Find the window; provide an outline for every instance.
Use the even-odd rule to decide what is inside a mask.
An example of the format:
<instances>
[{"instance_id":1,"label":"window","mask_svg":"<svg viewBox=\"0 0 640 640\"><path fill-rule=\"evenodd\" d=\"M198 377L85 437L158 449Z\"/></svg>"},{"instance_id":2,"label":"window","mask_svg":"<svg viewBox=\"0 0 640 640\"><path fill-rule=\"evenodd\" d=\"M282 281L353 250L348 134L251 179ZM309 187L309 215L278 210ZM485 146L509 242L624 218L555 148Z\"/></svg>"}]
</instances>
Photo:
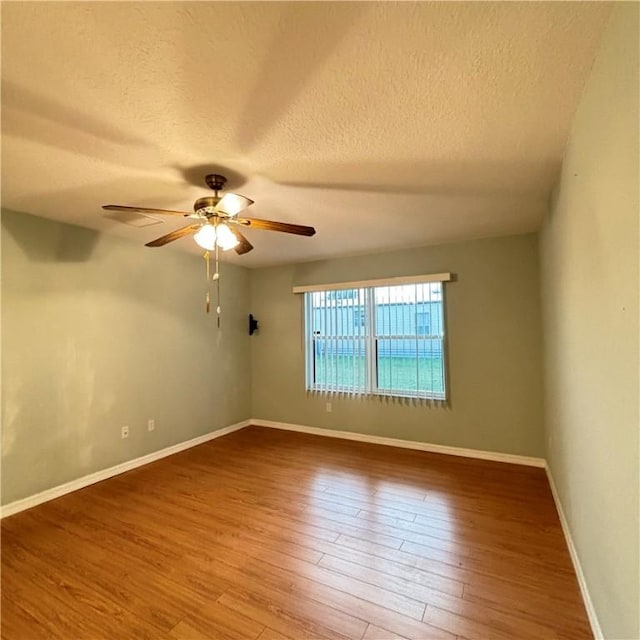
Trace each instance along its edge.
<instances>
[{"instance_id":1,"label":"window","mask_svg":"<svg viewBox=\"0 0 640 640\"><path fill-rule=\"evenodd\" d=\"M420 335L430 335L430 316L428 312L424 311L418 311L416 315L417 321L417 333Z\"/></svg>"},{"instance_id":2,"label":"window","mask_svg":"<svg viewBox=\"0 0 640 640\"><path fill-rule=\"evenodd\" d=\"M445 336L443 282L437 281L393 285L305 291L306 372L307 386L310 390L423 398L444 400L446 396L444 347Z\"/></svg>"}]
</instances>

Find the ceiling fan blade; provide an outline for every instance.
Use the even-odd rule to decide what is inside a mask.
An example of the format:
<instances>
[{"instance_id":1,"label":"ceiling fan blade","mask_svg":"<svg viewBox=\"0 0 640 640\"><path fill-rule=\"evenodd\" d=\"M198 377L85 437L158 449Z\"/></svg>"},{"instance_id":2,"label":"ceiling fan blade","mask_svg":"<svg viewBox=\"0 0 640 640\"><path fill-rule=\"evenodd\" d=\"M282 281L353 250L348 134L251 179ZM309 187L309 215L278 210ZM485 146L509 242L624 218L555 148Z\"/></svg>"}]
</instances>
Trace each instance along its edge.
<instances>
[{"instance_id":1,"label":"ceiling fan blade","mask_svg":"<svg viewBox=\"0 0 640 640\"><path fill-rule=\"evenodd\" d=\"M184 217L192 215L192 214L179 211L162 209L149 208L118 205L113 205L103 205L102 208L106 210L123 211L135 212L151 214L178 215Z\"/></svg>"},{"instance_id":2,"label":"ceiling fan blade","mask_svg":"<svg viewBox=\"0 0 640 640\"><path fill-rule=\"evenodd\" d=\"M316 232L313 227L260 219L252 218L238 218L237 222L242 225L251 228L266 230L270 230L306 236L313 236Z\"/></svg>"},{"instance_id":3,"label":"ceiling fan blade","mask_svg":"<svg viewBox=\"0 0 640 640\"><path fill-rule=\"evenodd\" d=\"M152 247L157 247L165 245L182 237L200 228L201 224L192 224L174 231L145 244L145 246Z\"/></svg>"},{"instance_id":4,"label":"ceiling fan blade","mask_svg":"<svg viewBox=\"0 0 640 640\"><path fill-rule=\"evenodd\" d=\"M215 213L222 213L228 216L233 217L253 204L254 201L241 195L233 193L226 193L221 199L215 207Z\"/></svg>"},{"instance_id":5,"label":"ceiling fan blade","mask_svg":"<svg viewBox=\"0 0 640 640\"><path fill-rule=\"evenodd\" d=\"M229 229L239 242L239 243L235 248L236 254L241 255L251 251L254 247L247 239L235 226L231 225L227 225Z\"/></svg>"}]
</instances>

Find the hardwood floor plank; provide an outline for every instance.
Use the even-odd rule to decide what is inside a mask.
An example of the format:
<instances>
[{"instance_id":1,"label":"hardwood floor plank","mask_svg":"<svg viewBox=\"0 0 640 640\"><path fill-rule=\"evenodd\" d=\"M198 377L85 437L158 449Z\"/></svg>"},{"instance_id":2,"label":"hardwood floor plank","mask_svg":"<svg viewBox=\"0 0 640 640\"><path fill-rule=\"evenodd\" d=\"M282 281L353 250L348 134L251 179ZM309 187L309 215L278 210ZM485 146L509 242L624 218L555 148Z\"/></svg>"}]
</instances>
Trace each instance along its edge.
<instances>
[{"instance_id":1,"label":"hardwood floor plank","mask_svg":"<svg viewBox=\"0 0 640 640\"><path fill-rule=\"evenodd\" d=\"M342 546L339 542L333 543L313 543L316 548L324 552L325 565L333 559L345 560L368 569L372 569L392 577L396 577L424 587L456 596L462 596L464 583L459 580L448 578L426 569L420 569L405 562L399 550L396 555L392 549L377 547L387 552L383 555L377 555L360 550L350 546ZM405 554L410 562L411 556Z\"/></svg>"},{"instance_id":2,"label":"hardwood floor plank","mask_svg":"<svg viewBox=\"0 0 640 640\"><path fill-rule=\"evenodd\" d=\"M476 559L484 558L487 553L499 553L519 561L522 556L534 562L547 563L555 568L564 567L565 551L542 544L533 546L530 542L517 544L502 537L485 535L480 531L463 535L453 522L448 535L439 529L432 529L424 525L413 523L396 521L393 525L388 524L382 519L374 522L343 514L310 507L305 511L318 517L318 522L325 518L327 527L334 527L333 522L343 524L342 532L349 533L349 527L377 533L380 537L387 537L393 540L399 539L435 548L450 553Z\"/></svg>"},{"instance_id":3,"label":"hardwood floor plank","mask_svg":"<svg viewBox=\"0 0 640 640\"><path fill-rule=\"evenodd\" d=\"M418 600L423 603L431 602L435 596L435 590L418 582L381 571L375 568L365 566L341 559L325 554L318 565L333 572L348 576L371 585L376 585L394 593ZM462 596L462 585L460 585L460 592L457 596Z\"/></svg>"},{"instance_id":4,"label":"hardwood floor plank","mask_svg":"<svg viewBox=\"0 0 640 640\"><path fill-rule=\"evenodd\" d=\"M440 638L451 640L451 634L443 630L421 623L419 618L407 616L399 610L406 611L406 599L400 600L391 593L383 589L372 588L367 584L352 580L346 580L337 574L333 575L314 566L297 560L284 566L269 565L271 557L261 557L262 561L248 565L244 563L244 570L252 576L251 588L256 589L259 583L289 584L290 591L288 595L304 593L306 597L328 606L333 609L363 621L385 621L388 628L398 631L404 629L416 634L418 638ZM242 564L242 558L230 552L223 555L223 563L233 563L238 571ZM279 599L282 594L266 591L263 596ZM412 612L418 612L422 607L418 608L412 603ZM352 589L356 590L358 594L352 593Z\"/></svg>"},{"instance_id":5,"label":"hardwood floor plank","mask_svg":"<svg viewBox=\"0 0 640 640\"><path fill-rule=\"evenodd\" d=\"M525 619L536 621L544 620L548 616L561 621L560 630L564 627L565 620L569 625L583 630L588 638L588 626L581 611L581 602L576 589L570 589L563 599L554 596L551 589L544 591L538 591L528 588L523 588L507 582L491 579L464 585L463 598L473 603L509 613L513 613Z\"/></svg>"},{"instance_id":6,"label":"hardwood floor plank","mask_svg":"<svg viewBox=\"0 0 640 640\"><path fill-rule=\"evenodd\" d=\"M454 640L454 634L436 626L403 615L384 606L351 594L337 590L321 583L305 579L303 581L304 590L311 598L327 604L339 610L351 613L361 619L370 621L378 626L385 625L391 632L420 640Z\"/></svg>"},{"instance_id":7,"label":"hardwood floor plank","mask_svg":"<svg viewBox=\"0 0 640 640\"><path fill-rule=\"evenodd\" d=\"M546 526L532 526L524 528L520 522L499 522L496 518L483 515L470 516L465 518L452 517L446 520L417 514L414 521L409 522L405 520L361 511L357 516L375 522L419 533L425 533L432 537L450 539L453 535L459 542L479 542L497 545L506 544L514 547L517 551L527 553L533 544L536 548L543 548L548 552L557 552L559 542L563 541L561 533L557 529Z\"/></svg>"},{"instance_id":8,"label":"hardwood floor plank","mask_svg":"<svg viewBox=\"0 0 640 640\"><path fill-rule=\"evenodd\" d=\"M365 581L347 574L334 571L269 550L265 551L258 548L245 547L244 551L258 562L249 567L245 566L245 570L252 572L262 581L272 579L275 583L291 581L293 587L299 583L303 590L310 580L329 588L333 591L347 593L367 601L384 607L408 617L421 620L424 613L425 603L417 597L400 594L385 586ZM247 560L237 551L229 549L221 556L222 562L231 564L238 568Z\"/></svg>"},{"instance_id":9,"label":"hardwood floor plank","mask_svg":"<svg viewBox=\"0 0 640 640\"><path fill-rule=\"evenodd\" d=\"M438 608L429 605L425 614L425 621L430 622L448 630L459 638L462 637L466 640L513 640L514 636L508 632L501 629L491 627ZM544 637L538 640L546 640Z\"/></svg>"},{"instance_id":10,"label":"hardwood floor plank","mask_svg":"<svg viewBox=\"0 0 640 640\"><path fill-rule=\"evenodd\" d=\"M509 556L494 554L488 554L477 557L466 557L462 555L452 554L433 547L419 544L409 541L404 541L400 549L405 552L425 558L436 560L483 574L499 577L513 573L514 567L525 576L528 582L543 588L546 584L555 583L567 587L571 584L572 578L571 574L562 567L555 569L551 563L539 563L528 559L522 558L517 561Z\"/></svg>"},{"instance_id":11,"label":"hardwood floor plank","mask_svg":"<svg viewBox=\"0 0 640 640\"><path fill-rule=\"evenodd\" d=\"M21 603L17 602L13 602L2 592L0 599L0 636L3 640L13 638L29 638L33 640L37 640L63 637L55 634L36 618L23 609Z\"/></svg>"},{"instance_id":12,"label":"hardwood floor plank","mask_svg":"<svg viewBox=\"0 0 640 640\"><path fill-rule=\"evenodd\" d=\"M366 632L362 640L408 640L408 639L376 626L371 624L367 628Z\"/></svg>"},{"instance_id":13,"label":"hardwood floor plank","mask_svg":"<svg viewBox=\"0 0 640 640\"><path fill-rule=\"evenodd\" d=\"M339 494L323 492L319 493L313 495L313 499L319 501L319 506L322 506L321 502L327 501L331 503L358 508L360 514L364 512L372 514L387 515L387 516L410 521L414 521L417 514L409 509L402 509L391 506L395 503L386 501L377 501L374 503L355 497L343 496Z\"/></svg>"},{"instance_id":14,"label":"hardwood floor plank","mask_svg":"<svg viewBox=\"0 0 640 640\"><path fill-rule=\"evenodd\" d=\"M325 499L330 499L355 506L360 505L363 510L370 510L373 505L376 511L381 507L395 510L398 514L407 513L433 520L449 523L454 513L456 520L471 522L480 518L489 519L495 522L497 518L506 523L527 524L555 528L557 515L550 511L547 505L524 505L515 501L505 504L489 501L487 496L487 504L474 504L470 498L463 501L450 496L433 498L427 501L404 499L384 493L372 496L336 488L330 487L320 494ZM533 513L535 508L541 508L539 520Z\"/></svg>"},{"instance_id":15,"label":"hardwood floor plank","mask_svg":"<svg viewBox=\"0 0 640 640\"><path fill-rule=\"evenodd\" d=\"M398 607L405 611L407 599L400 601L392 593L350 580L345 580L339 575L334 575L301 561L288 561L284 566L269 564L279 561L271 556L256 555L257 562L248 564L244 555L230 549L222 555L215 571L229 579L242 580L242 572L251 579L243 587L274 603L289 603L301 594L310 599L330 607L326 619L331 619L341 613L347 615L347 623L354 617L361 621L386 621L388 629L407 629L416 633L418 638L440 638L451 640L452 634L421 622L389 607ZM361 638L365 627L359 627L353 630L354 637ZM284 595L277 585L288 585L289 591ZM338 629L347 630L347 624L342 620ZM341 589L357 589L358 596ZM297 610L304 606L305 601L298 601ZM222 602L227 593L220 598ZM418 608L413 605L416 612Z\"/></svg>"},{"instance_id":16,"label":"hardwood floor plank","mask_svg":"<svg viewBox=\"0 0 640 640\"><path fill-rule=\"evenodd\" d=\"M589 625L546 477L543 470L250 427L78 491L2 521L2 640L75 639L232 640L436 640L581 640L591 638Z\"/></svg>"},{"instance_id":17,"label":"hardwood floor plank","mask_svg":"<svg viewBox=\"0 0 640 640\"><path fill-rule=\"evenodd\" d=\"M401 593L399 588L394 589L390 579L386 585L384 579L375 582L366 580L356 572L351 575L345 573L328 570L323 567L321 561L320 565L309 565L303 566L296 564L294 570L309 579L339 591L350 594L364 600L384 607L408 617L421 620L423 615L426 601L421 598L424 593L415 593L411 596ZM368 571L358 565L353 565L363 570Z\"/></svg>"},{"instance_id":18,"label":"hardwood floor plank","mask_svg":"<svg viewBox=\"0 0 640 640\"><path fill-rule=\"evenodd\" d=\"M399 564L419 568L425 571L461 582L472 582L485 577L507 578L518 583L543 589L556 586L558 594L562 594L567 587L572 588L572 577L570 573L554 572L553 567L543 567L525 562L515 563L524 570L531 571L531 576L513 570L514 563L510 559L494 554L488 554L484 557L476 560L442 551L436 548L404 542L399 550L379 545L372 541L350 535L341 535L335 544L354 550L389 559Z\"/></svg>"},{"instance_id":19,"label":"hardwood floor plank","mask_svg":"<svg viewBox=\"0 0 640 640\"><path fill-rule=\"evenodd\" d=\"M271 629L266 628L259 637L258 640L295 640L295 638L288 637Z\"/></svg>"},{"instance_id":20,"label":"hardwood floor plank","mask_svg":"<svg viewBox=\"0 0 640 640\"><path fill-rule=\"evenodd\" d=\"M380 532L380 529L373 526L360 525L355 517L346 516L333 512L318 513L318 510L310 509L306 513L306 522L328 531L332 531L339 535L344 534L351 535L370 542L395 549L399 549L404 541L404 537Z\"/></svg>"},{"instance_id":21,"label":"hardwood floor plank","mask_svg":"<svg viewBox=\"0 0 640 640\"><path fill-rule=\"evenodd\" d=\"M46 590L37 585L31 585L27 588L14 582L14 577L4 578L5 571L3 568L2 636L14 640L21 640L25 638L36 637L68 638L77 637L90 631L99 639L107 638L107 633L103 630L95 627L92 621L85 623L82 616L76 614L75 610L53 596ZM10 630L4 623L5 615L14 622L15 635L10 635ZM37 621L34 625L29 624L31 620Z\"/></svg>"},{"instance_id":22,"label":"hardwood floor plank","mask_svg":"<svg viewBox=\"0 0 640 640\"><path fill-rule=\"evenodd\" d=\"M147 572L140 578L132 566L125 566L112 555L100 553L101 549L95 547L97 554L93 559L84 560L64 545L65 537L60 536L53 527L49 535L38 544L27 547L22 539L14 539L10 533L5 533L4 549L7 554L25 552L30 548L39 558L52 565L59 565L58 575L79 581L87 589L94 590L114 602L126 603L125 608L139 612L155 626L168 631L177 623L184 614L184 609L198 606L194 593L188 593L186 597L182 597L180 586L174 583L167 588L166 582L151 578ZM102 580L105 570L111 576L112 580ZM85 551L91 545L83 545Z\"/></svg>"},{"instance_id":23,"label":"hardwood floor plank","mask_svg":"<svg viewBox=\"0 0 640 640\"><path fill-rule=\"evenodd\" d=\"M334 634L359 640L364 632L367 622L349 612L318 601L308 596L303 588L304 578L296 573L286 559L284 566L279 566L280 559L271 555L260 556L256 551L248 562L246 554L230 548L220 554L220 560L216 562L214 572L235 585L220 597L219 602L226 602L230 593L240 593L279 609L289 611L287 617L291 619L296 618L293 613L306 619L319 621ZM277 628L260 618L253 618L266 626ZM316 566L300 561L296 561L302 568ZM326 631L317 630L322 635L330 635ZM299 619L297 625L304 627Z\"/></svg>"},{"instance_id":24,"label":"hardwood floor plank","mask_svg":"<svg viewBox=\"0 0 640 640\"><path fill-rule=\"evenodd\" d=\"M546 596L557 601L559 609L567 611L575 610L581 620L584 616L579 591L561 581L556 583L553 579L534 584L528 575L513 571L497 576L473 570L401 550L395 550L346 536L342 536L331 547L341 547L354 552L353 559L357 559L361 553L390 561L395 573L401 576L407 571L417 570L425 573L448 578L464 585L465 589L470 585L475 585L486 593L495 591L497 599L501 598L500 594L514 594L525 603L533 596Z\"/></svg>"},{"instance_id":25,"label":"hardwood floor plank","mask_svg":"<svg viewBox=\"0 0 640 640\"><path fill-rule=\"evenodd\" d=\"M558 636L554 629L533 625L528 627L512 617L501 615L490 608L482 609L475 616L470 617L449 609L442 609L433 605L429 604L425 613L424 620L470 640L509 640L515 638L526 640L557 640ZM535 631L531 630L535 626Z\"/></svg>"},{"instance_id":26,"label":"hardwood floor plank","mask_svg":"<svg viewBox=\"0 0 640 640\"><path fill-rule=\"evenodd\" d=\"M18 590L21 595L30 590L30 583L37 582L42 585L50 597L51 605L55 609L57 602L63 603L78 616L82 616L88 632L97 633L90 628L89 621L99 625L100 631L110 631L113 637L126 637L130 634L149 639L166 635L152 621L143 619L133 614L113 599L104 595L92 585L84 584L62 565L57 565L54 571L52 564L14 545L3 556L3 582L5 569L14 577L18 571L24 582ZM8 593L13 594L17 591L9 587Z\"/></svg>"},{"instance_id":27,"label":"hardwood floor plank","mask_svg":"<svg viewBox=\"0 0 640 640\"><path fill-rule=\"evenodd\" d=\"M237 589L226 593L220 597L219 602L224 605L258 621L283 634L300 640L309 639L333 639L337 640L361 638L361 635L344 635L338 631L331 628L336 622L335 618L331 617L323 619L308 616L308 610L303 610L302 614L294 607L283 605L274 605L269 598L263 598Z\"/></svg>"},{"instance_id":28,"label":"hardwood floor plank","mask_svg":"<svg viewBox=\"0 0 640 640\"><path fill-rule=\"evenodd\" d=\"M170 637L179 640L209 640L213 638L224 640L253 640L259 637L265 629L264 625L258 623L250 618L242 615L218 602L214 602L203 607L200 614L190 614L178 623L170 632Z\"/></svg>"},{"instance_id":29,"label":"hardwood floor plank","mask_svg":"<svg viewBox=\"0 0 640 640\"><path fill-rule=\"evenodd\" d=\"M152 577L159 587L189 602L197 603L214 599L227 588L228 584L218 581L212 576L204 576L198 561L190 558L187 562L181 549L156 527L150 527L151 537L144 537L140 535L139 529L117 525L112 518L101 519L94 503L90 509L97 514L95 518L79 511L79 507L73 507L70 512L61 502L48 504L48 512L60 513L59 517L64 521L66 529L85 544L88 542L117 549L122 562L138 572L140 576ZM203 549L196 544L191 548L206 554L208 549ZM79 500L79 505L85 501L81 498L74 498ZM65 499L66 505L71 502Z\"/></svg>"},{"instance_id":30,"label":"hardwood floor plank","mask_svg":"<svg viewBox=\"0 0 640 640\"><path fill-rule=\"evenodd\" d=\"M444 594L435 594L427 606L432 610L425 614L425 619L432 622L436 620L433 612L435 608L466 620L470 620L484 627L501 631L523 640L537 640L543 638L557 638L556 630L545 623L545 616L537 620L526 619L513 612L502 611L490 606L476 604L464 599L448 596ZM461 631L447 628L457 634Z\"/></svg>"},{"instance_id":31,"label":"hardwood floor plank","mask_svg":"<svg viewBox=\"0 0 640 640\"><path fill-rule=\"evenodd\" d=\"M33 574L23 581L15 581L15 567L8 565L11 575L6 579L7 569L3 569L2 575L3 589L7 593L2 612L3 619L9 609L9 616L15 615L15 607L20 608L37 621L39 626L44 627L51 636L56 638L123 639L134 636L148 640L167 637L163 632L127 614L113 605L105 605L101 600L90 593L83 592L72 585L58 579L55 583L63 588L51 588L50 575L45 576ZM39 627L26 627L16 636L7 636L18 640L29 639L39 633ZM3 634L8 634L3 623Z\"/></svg>"}]
</instances>

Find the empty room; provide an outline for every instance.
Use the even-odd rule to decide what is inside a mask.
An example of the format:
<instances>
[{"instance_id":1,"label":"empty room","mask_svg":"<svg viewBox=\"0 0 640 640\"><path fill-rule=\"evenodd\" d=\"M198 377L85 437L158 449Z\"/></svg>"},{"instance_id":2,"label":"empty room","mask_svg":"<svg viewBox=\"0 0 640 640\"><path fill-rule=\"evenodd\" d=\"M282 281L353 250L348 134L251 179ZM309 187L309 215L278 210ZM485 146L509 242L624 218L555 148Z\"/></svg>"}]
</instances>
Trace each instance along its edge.
<instances>
[{"instance_id":1,"label":"empty room","mask_svg":"<svg viewBox=\"0 0 640 640\"><path fill-rule=\"evenodd\" d=\"M1 639L17 640L640 640L639 195L640 3L632 2L5 2L0 3L2 71L1 114Z\"/></svg>"}]
</instances>

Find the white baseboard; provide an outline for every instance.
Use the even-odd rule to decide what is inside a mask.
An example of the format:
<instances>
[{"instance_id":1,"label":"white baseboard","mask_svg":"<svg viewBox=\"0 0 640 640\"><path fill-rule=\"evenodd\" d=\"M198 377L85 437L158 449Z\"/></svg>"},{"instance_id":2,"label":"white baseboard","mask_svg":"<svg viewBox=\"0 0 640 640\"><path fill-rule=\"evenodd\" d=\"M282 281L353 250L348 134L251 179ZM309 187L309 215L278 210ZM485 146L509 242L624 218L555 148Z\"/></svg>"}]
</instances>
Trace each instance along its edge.
<instances>
[{"instance_id":1,"label":"white baseboard","mask_svg":"<svg viewBox=\"0 0 640 640\"><path fill-rule=\"evenodd\" d=\"M253 418L249 421L251 425L299 432L322 436L417 450L429 452L501 462L545 468L545 460L541 458L464 448L391 438L347 431L341 431Z\"/></svg>"},{"instance_id":2,"label":"white baseboard","mask_svg":"<svg viewBox=\"0 0 640 640\"><path fill-rule=\"evenodd\" d=\"M545 466L546 473L566 541L578 582L591 627L595 640L604 640L605 637L600 626L596 611L590 596L589 592L577 551L573 542L571 534L553 478L548 462Z\"/></svg>"},{"instance_id":3,"label":"white baseboard","mask_svg":"<svg viewBox=\"0 0 640 640\"><path fill-rule=\"evenodd\" d=\"M1 507L0 517L3 518L20 512L40 504L106 479L198 445L241 429L249 425L251 421L243 421L211 432L184 442L176 444L146 455L82 477L6 505Z\"/></svg>"}]
</instances>

